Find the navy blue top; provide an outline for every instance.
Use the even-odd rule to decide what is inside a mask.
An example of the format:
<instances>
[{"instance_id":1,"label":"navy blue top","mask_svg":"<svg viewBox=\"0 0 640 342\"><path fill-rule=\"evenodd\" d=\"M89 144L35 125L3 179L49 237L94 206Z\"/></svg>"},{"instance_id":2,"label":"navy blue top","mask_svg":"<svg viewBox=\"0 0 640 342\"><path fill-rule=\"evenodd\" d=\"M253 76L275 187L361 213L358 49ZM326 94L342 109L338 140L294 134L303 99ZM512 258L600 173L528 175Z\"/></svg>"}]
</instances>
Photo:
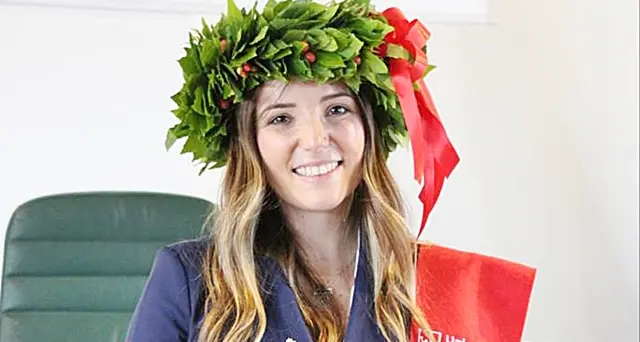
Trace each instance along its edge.
<instances>
[{"instance_id":1,"label":"navy blue top","mask_svg":"<svg viewBox=\"0 0 640 342\"><path fill-rule=\"evenodd\" d=\"M203 282L201 274L201 261L206 252L208 240L192 240L163 247L157 254L149 277L130 324L127 341L132 342L192 342L197 340L198 328L202 321L204 312L204 301ZM267 317L267 329L262 341L297 342L313 342L292 290L279 264L271 258L261 257L258 261L264 291L262 295ZM377 326L373 312L372 283L363 241L361 243L352 302L345 338L345 342L383 342L384 339Z\"/></svg>"}]
</instances>

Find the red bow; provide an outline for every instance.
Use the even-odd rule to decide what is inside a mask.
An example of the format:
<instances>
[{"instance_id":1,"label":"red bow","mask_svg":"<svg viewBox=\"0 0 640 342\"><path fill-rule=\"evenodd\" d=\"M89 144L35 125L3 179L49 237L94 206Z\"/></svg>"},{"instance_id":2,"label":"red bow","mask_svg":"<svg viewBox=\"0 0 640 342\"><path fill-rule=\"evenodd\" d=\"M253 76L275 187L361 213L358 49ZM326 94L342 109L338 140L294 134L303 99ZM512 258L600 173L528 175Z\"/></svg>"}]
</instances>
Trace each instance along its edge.
<instances>
[{"instance_id":1,"label":"red bow","mask_svg":"<svg viewBox=\"0 0 640 342\"><path fill-rule=\"evenodd\" d=\"M396 29L385 37L385 43L380 51L386 55L392 46L401 46L409 52L411 60L391 57L389 63L392 82L398 95L408 133L410 138L414 161L414 177L419 184L424 180L423 187L419 196L423 206L423 214L418 236L422 233L428 217L440 194L445 178L449 177L452 171L459 161L458 155L448 138L426 85L423 80L428 64L426 53L422 50L431 34L417 19L409 22L398 8L389 8L382 13L388 23Z\"/></svg>"}]
</instances>

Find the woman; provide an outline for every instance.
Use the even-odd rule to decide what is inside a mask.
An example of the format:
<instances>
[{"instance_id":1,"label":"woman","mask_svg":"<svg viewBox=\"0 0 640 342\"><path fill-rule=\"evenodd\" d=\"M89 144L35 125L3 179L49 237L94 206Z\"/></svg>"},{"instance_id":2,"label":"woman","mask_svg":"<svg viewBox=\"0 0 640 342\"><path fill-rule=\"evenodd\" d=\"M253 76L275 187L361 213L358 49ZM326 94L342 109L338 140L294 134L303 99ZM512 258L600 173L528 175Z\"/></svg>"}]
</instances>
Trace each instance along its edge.
<instances>
[{"instance_id":1,"label":"woman","mask_svg":"<svg viewBox=\"0 0 640 342\"><path fill-rule=\"evenodd\" d=\"M395 95L405 93L401 77L390 78L386 62L392 70L403 70L385 57L410 53L414 69L421 49L400 49L399 41L400 26L391 26L397 17L370 12L369 3L359 0L348 0L326 6L308 2L268 2L263 13L239 11L231 1L227 15L217 26L204 26L181 61L185 76L184 88L174 98L179 106L175 113L182 122L170 130L169 140L189 136L184 149L208 165L226 165L219 209L212 216L210 238L173 244L160 251L131 322L128 341L288 341L408 341L412 324L428 332L427 318L415 298L415 239L409 234L398 189L386 165L386 157L406 131L410 106ZM428 211L437 197L439 185L456 163L455 151L448 157L454 161L424 191L431 197L421 196ZM417 101L420 114L433 107L431 103ZM410 135L414 149L424 142L414 133Z\"/></svg>"}]
</instances>

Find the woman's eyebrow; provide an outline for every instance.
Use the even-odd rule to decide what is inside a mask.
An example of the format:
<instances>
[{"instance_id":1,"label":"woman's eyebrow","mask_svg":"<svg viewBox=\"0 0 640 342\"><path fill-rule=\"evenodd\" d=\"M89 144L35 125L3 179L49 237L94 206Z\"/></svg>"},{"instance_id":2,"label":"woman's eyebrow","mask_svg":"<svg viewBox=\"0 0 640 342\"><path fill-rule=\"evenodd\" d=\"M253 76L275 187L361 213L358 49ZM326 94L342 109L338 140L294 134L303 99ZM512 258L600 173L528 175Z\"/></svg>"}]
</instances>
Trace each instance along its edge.
<instances>
[{"instance_id":1,"label":"woman's eyebrow","mask_svg":"<svg viewBox=\"0 0 640 342\"><path fill-rule=\"evenodd\" d=\"M349 93L345 92L339 92L337 93L331 94L323 96L321 99L322 101L326 101L332 99L340 97L345 97L343 96L350 97L351 99L351 95Z\"/></svg>"},{"instance_id":2,"label":"woman's eyebrow","mask_svg":"<svg viewBox=\"0 0 640 342\"><path fill-rule=\"evenodd\" d=\"M297 104L293 103L275 103L265 107L261 112L259 116L260 117L261 117L267 112L271 110L278 109L295 108Z\"/></svg>"}]
</instances>

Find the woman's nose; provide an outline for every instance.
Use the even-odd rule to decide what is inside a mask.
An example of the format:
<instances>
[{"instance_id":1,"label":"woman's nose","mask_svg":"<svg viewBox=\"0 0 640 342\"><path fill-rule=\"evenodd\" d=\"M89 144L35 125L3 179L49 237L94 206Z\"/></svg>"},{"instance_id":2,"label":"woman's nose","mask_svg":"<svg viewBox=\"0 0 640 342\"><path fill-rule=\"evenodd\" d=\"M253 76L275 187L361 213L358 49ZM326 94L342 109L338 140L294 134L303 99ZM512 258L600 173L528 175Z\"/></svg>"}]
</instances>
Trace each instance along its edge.
<instances>
[{"instance_id":1,"label":"woman's nose","mask_svg":"<svg viewBox=\"0 0 640 342\"><path fill-rule=\"evenodd\" d=\"M322 119L318 118L311 118L305 121L301 130L299 140L301 146L309 149L314 148L320 146L326 146L328 143L328 132L326 128L325 123Z\"/></svg>"}]
</instances>

